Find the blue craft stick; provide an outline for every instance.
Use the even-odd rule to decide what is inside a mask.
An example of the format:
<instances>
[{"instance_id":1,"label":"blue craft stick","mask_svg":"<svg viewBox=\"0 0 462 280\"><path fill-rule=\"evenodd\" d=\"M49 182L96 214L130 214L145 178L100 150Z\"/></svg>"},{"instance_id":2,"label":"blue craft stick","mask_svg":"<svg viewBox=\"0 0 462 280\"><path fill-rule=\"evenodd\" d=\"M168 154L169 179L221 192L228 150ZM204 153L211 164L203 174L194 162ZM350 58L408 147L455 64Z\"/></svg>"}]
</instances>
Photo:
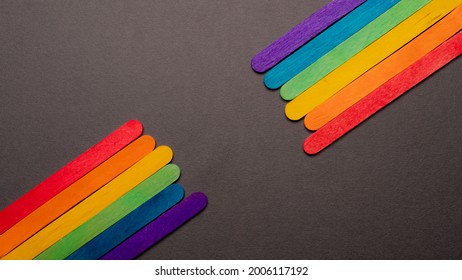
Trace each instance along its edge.
<instances>
[{"instance_id":1,"label":"blue craft stick","mask_svg":"<svg viewBox=\"0 0 462 280\"><path fill-rule=\"evenodd\" d=\"M133 235L108 253L101 258L101 260L129 260L135 258L167 236L205 209L208 203L208 197L203 193L199 192L195 192L176 205Z\"/></svg>"},{"instance_id":2,"label":"blue craft stick","mask_svg":"<svg viewBox=\"0 0 462 280\"><path fill-rule=\"evenodd\" d=\"M179 202L184 197L184 191L181 185L177 184L172 184L159 193L125 217L110 227L80 248L67 258L69 260L97 260L118 245L169 209Z\"/></svg>"},{"instance_id":3,"label":"blue craft stick","mask_svg":"<svg viewBox=\"0 0 462 280\"><path fill-rule=\"evenodd\" d=\"M280 87L306 68L330 51L357 32L399 2L401 0L368 0L363 4L334 24L305 45L282 61L268 72L265 76L264 81L265 85L271 89L276 89Z\"/></svg>"}]
</instances>

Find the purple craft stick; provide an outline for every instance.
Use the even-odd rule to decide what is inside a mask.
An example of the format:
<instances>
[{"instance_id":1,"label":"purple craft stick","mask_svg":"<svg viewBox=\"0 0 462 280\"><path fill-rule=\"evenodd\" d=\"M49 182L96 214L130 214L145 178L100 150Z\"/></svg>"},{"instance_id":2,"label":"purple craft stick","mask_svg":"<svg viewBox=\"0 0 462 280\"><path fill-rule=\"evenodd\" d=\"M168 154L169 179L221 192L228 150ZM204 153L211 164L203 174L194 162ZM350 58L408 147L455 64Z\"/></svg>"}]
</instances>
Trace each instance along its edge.
<instances>
[{"instance_id":1,"label":"purple craft stick","mask_svg":"<svg viewBox=\"0 0 462 280\"><path fill-rule=\"evenodd\" d=\"M255 56L252 60L251 64L254 71L261 73L267 71L303 45L315 37L324 30L360 5L367 0L334 0L323 7L296 26L283 36L274 42Z\"/></svg>"},{"instance_id":2,"label":"purple craft stick","mask_svg":"<svg viewBox=\"0 0 462 280\"><path fill-rule=\"evenodd\" d=\"M188 197L139 231L105 255L100 259L107 260L128 260L133 259L155 244L169 234L203 210L206 207L208 200L205 194L198 192L192 194Z\"/></svg>"}]
</instances>

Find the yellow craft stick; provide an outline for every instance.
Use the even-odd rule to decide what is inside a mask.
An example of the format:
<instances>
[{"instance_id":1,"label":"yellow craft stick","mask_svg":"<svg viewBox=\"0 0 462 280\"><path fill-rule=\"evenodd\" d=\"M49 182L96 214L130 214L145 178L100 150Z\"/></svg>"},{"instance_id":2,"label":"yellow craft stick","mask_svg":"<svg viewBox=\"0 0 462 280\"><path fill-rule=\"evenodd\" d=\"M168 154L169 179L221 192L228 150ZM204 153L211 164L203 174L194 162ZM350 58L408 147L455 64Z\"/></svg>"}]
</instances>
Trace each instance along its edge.
<instances>
[{"instance_id":1,"label":"yellow craft stick","mask_svg":"<svg viewBox=\"0 0 462 280\"><path fill-rule=\"evenodd\" d=\"M462 3L462 0L434 0L386 34L332 72L310 88L305 91L286 105L285 112L287 117L292 120L299 120L316 107L328 99L357 78L389 56L449 13Z\"/></svg>"},{"instance_id":2,"label":"yellow craft stick","mask_svg":"<svg viewBox=\"0 0 462 280\"><path fill-rule=\"evenodd\" d=\"M173 151L168 147L162 146L157 148L137 163L86 199L43 229L1 259L13 259L17 260L32 259L41 253L55 243L101 211L164 166L170 162L173 156Z\"/></svg>"},{"instance_id":3,"label":"yellow craft stick","mask_svg":"<svg viewBox=\"0 0 462 280\"><path fill-rule=\"evenodd\" d=\"M450 38L462 29L462 4L459 7L429 29L402 48L341 90L333 96L310 112L305 117L305 125L308 130L316 130L323 126L363 98L416 62Z\"/></svg>"}]
</instances>

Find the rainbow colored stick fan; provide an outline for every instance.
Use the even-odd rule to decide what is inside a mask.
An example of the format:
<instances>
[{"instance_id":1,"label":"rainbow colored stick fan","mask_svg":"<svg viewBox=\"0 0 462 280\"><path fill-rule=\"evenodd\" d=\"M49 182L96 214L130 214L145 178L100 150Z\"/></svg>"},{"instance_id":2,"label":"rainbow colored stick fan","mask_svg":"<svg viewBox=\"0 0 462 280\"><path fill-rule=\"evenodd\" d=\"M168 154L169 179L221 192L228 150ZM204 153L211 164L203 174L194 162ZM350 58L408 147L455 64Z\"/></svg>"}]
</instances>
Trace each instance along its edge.
<instances>
[{"instance_id":1,"label":"rainbow colored stick fan","mask_svg":"<svg viewBox=\"0 0 462 280\"><path fill-rule=\"evenodd\" d=\"M130 121L121 127L83 154L78 157L3 211L1 216L3 234L0 235L0 259L98 259L133 235L147 239L152 238L151 234L157 237L157 233L150 231L142 233L137 232L148 224L157 221L165 211L181 201L185 192L181 186L174 184L180 176L180 168L174 164L169 164L173 157L173 151L167 146L155 147L155 139L147 135L139 137L142 132L142 124L137 121ZM169 222L178 226L169 230L170 233L185 222L184 216L170 215ZM150 246L145 246L143 250L147 250Z\"/></svg>"},{"instance_id":2,"label":"rainbow colored stick fan","mask_svg":"<svg viewBox=\"0 0 462 280\"><path fill-rule=\"evenodd\" d=\"M260 70L269 70L265 77L265 84L270 88L281 88L281 98L290 101L286 106L285 113L288 118L295 121L303 118L306 128L318 131L306 139L303 150L309 154L315 154L324 149L357 125L448 63L460 55L460 31L462 27L462 0L423 0L379 1L369 0L357 6L335 22L330 21L323 24L326 28L305 42L303 46L295 43L286 34L270 46L282 46L292 51L283 57L278 53L266 60L278 62ZM252 61L252 65L262 56L260 52ZM296 28L310 29L310 25L296 26ZM315 26L314 31L320 31ZM267 57L273 53L267 52Z\"/></svg>"}]
</instances>

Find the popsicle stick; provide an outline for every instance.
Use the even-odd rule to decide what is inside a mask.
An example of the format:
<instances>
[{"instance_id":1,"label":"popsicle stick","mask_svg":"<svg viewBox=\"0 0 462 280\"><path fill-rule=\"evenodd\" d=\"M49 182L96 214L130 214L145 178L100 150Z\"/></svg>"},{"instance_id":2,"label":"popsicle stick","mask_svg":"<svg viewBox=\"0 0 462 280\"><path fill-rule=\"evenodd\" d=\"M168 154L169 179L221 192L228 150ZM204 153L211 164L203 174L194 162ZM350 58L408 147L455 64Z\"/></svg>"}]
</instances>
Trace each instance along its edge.
<instances>
[{"instance_id":1,"label":"popsicle stick","mask_svg":"<svg viewBox=\"0 0 462 280\"><path fill-rule=\"evenodd\" d=\"M462 32L459 33L426 55L421 59L368 95L318 130L305 140L304 147L305 152L309 154L317 154L374 114L438 70L462 54Z\"/></svg>"},{"instance_id":2,"label":"popsicle stick","mask_svg":"<svg viewBox=\"0 0 462 280\"><path fill-rule=\"evenodd\" d=\"M98 235L142 205L158 193L178 179L180 175L180 168L173 164L169 164L148 178L107 207L54 244L35 258L39 260L60 260L64 259Z\"/></svg>"},{"instance_id":3,"label":"popsicle stick","mask_svg":"<svg viewBox=\"0 0 462 280\"><path fill-rule=\"evenodd\" d=\"M408 44L370 70L326 101L305 116L305 126L311 130L316 130L360 100L365 96L414 63L462 29L462 5Z\"/></svg>"},{"instance_id":4,"label":"popsicle stick","mask_svg":"<svg viewBox=\"0 0 462 280\"><path fill-rule=\"evenodd\" d=\"M107 160L41 206L16 224L0 236L0 257L4 256L23 242L60 216L84 199L100 188L148 154L154 148L155 142L151 136L142 136Z\"/></svg>"},{"instance_id":5,"label":"popsicle stick","mask_svg":"<svg viewBox=\"0 0 462 280\"><path fill-rule=\"evenodd\" d=\"M102 140L49 177L0 212L0 234L2 234L8 229L35 210L57 194L76 181L141 135L143 128L140 122L133 120L126 123Z\"/></svg>"},{"instance_id":6,"label":"popsicle stick","mask_svg":"<svg viewBox=\"0 0 462 280\"><path fill-rule=\"evenodd\" d=\"M150 176L156 172L171 161L173 154L170 147L162 146L157 148L137 163L73 208L64 214L5 256L1 259L30 259L34 258L49 247L91 218Z\"/></svg>"},{"instance_id":7,"label":"popsicle stick","mask_svg":"<svg viewBox=\"0 0 462 280\"><path fill-rule=\"evenodd\" d=\"M72 260L95 260L100 258L105 254L152 221L160 215L179 202L184 197L184 191L180 184L173 184L162 191L132 212L110 227L80 248L68 257L65 259Z\"/></svg>"},{"instance_id":8,"label":"popsicle stick","mask_svg":"<svg viewBox=\"0 0 462 280\"><path fill-rule=\"evenodd\" d=\"M366 0L334 0L307 18L284 35L259 53L253 58L251 64L253 69L257 72L265 72L307 42L354 9Z\"/></svg>"},{"instance_id":9,"label":"popsicle stick","mask_svg":"<svg viewBox=\"0 0 462 280\"><path fill-rule=\"evenodd\" d=\"M133 259L145 251L152 246L203 210L207 204L207 197L202 193L193 193L191 195L142 229L125 241L101 258L105 260L128 260Z\"/></svg>"},{"instance_id":10,"label":"popsicle stick","mask_svg":"<svg viewBox=\"0 0 462 280\"><path fill-rule=\"evenodd\" d=\"M280 87L317 60L374 20L396 4L400 0L369 0L350 13L320 34L298 50L282 61L267 73L264 78L264 82L267 87L271 89L276 89Z\"/></svg>"},{"instance_id":11,"label":"popsicle stick","mask_svg":"<svg viewBox=\"0 0 462 280\"><path fill-rule=\"evenodd\" d=\"M365 27L323 56L315 55L316 50L313 50L312 54L306 54L315 57L321 57L281 87L280 93L282 98L286 100L291 100L313 85L328 74L351 58L414 13L430 2L430 0L402 0L383 14L377 18Z\"/></svg>"},{"instance_id":12,"label":"popsicle stick","mask_svg":"<svg viewBox=\"0 0 462 280\"><path fill-rule=\"evenodd\" d=\"M299 120L313 109L318 106L360 76L384 59L403 46L442 18L462 3L462 0L434 0L369 46L307 90L287 104L285 112L287 117L292 120Z\"/></svg>"}]
</instances>

